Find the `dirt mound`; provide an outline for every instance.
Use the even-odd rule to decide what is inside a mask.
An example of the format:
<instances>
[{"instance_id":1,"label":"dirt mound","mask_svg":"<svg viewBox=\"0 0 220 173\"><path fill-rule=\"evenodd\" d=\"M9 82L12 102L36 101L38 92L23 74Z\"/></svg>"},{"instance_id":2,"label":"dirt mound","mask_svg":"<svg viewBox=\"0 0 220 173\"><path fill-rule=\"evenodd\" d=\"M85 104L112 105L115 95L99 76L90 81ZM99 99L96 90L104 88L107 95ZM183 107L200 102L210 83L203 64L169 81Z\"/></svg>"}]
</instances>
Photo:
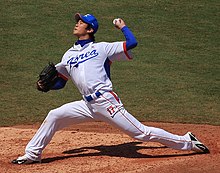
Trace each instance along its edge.
<instances>
[{"instance_id":1,"label":"dirt mound","mask_svg":"<svg viewBox=\"0 0 220 173\"><path fill-rule=\"evenodd\" d=\"M162 145L157 143L147 142L144 143L133 139L110 126L102 122L96 122L92 123L85 123L72 127L72 126L56 133L53 139L44 151L41 164L23 165L14 165L10 163L11 160L16 158L20 155L23 155L25 147L36 131L39 125L27 126L5 127L0 128L0 146L1 144L0 153L1 154L0 161L0 173L21 173L78 173L82 172L95 173L120 173L125 172L134 173L168 173L185 173L183 172L192 173L217 173L220 169L220 126L181 124L157 123L153 123L143 122L147 125L162 128L176 134L184 135L187 131L191 131L210 148L211 152L210 154L197 154L187 151L179 151L167 148Z\"/></svg>"}]
</instances>

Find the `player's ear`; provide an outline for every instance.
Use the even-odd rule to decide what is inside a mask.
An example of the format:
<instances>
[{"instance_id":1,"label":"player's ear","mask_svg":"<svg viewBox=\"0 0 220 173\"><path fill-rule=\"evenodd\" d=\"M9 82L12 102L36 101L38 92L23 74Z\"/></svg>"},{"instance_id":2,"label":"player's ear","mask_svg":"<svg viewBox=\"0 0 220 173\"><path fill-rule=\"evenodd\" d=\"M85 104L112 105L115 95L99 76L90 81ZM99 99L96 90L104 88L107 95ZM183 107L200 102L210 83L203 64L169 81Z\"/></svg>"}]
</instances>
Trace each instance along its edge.
<instances>
[{"instance_id":1,"label":"player's ear","mask_svg":"<svg viewBox=\"0 0 220 173\"><path fill-rule=\"evenodd\" d=\"M86 29L88 34L90 34L94 32L94 30L91 25L88 25Z\"/></svg>"},{"instance_id":2,"label":"player's ear","mask_svg":"<svg viewBox=\"0 0 220 173\"><path fill-rule=\"evenodd\" d=\"M90 34L94 32L94 29L92 28L88 29L87 28L87 33Z\"/></svg>"}]
</instances>

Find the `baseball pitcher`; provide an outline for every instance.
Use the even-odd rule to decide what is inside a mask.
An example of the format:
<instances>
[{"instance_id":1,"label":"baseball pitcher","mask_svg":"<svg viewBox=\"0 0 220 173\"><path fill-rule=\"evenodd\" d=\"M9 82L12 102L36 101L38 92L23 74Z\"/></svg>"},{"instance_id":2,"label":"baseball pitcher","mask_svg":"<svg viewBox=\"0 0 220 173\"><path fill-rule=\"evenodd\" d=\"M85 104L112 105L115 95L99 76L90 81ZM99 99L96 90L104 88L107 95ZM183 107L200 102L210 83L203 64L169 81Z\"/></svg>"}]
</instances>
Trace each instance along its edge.
<instances>
[{"instance_id":1,"label":"baseball pitcher","mask_svg":"<svg viewBox=\"0 0 220 173\"><path fill-rule=\"evenodd\" d=\"M130 50L137 46L137 41L130 29L126 25L123 19L119 18L114 20L113 23L117 29L121 31L125 38L125 41L110 42L95 42L95 34L98 30L99 25L97 19L91 14L83 15L78 13L74 15L76 23L73 32L77 39L73 46L68 49L63 56L61 62L55 65L51 63L43 69L39 76L39 80L37 82L37 89L43 92L47 92L51 90L63 89L67 81L71 80L78 89L82 96L82 100L76 101L69 103L50 111L39 129L27 145L25 150L25 154L12 161L15 164L27 164L41 162L42 152L57 131L71 124L93 121L103 121L119 129L126 134L135 139L145 141L158 142L168 147L179 150L192 150L201 153L209 153L208 148L197 139L192 133L188 132L182 136L172 134L162 129L146 126L139 121L126 110L117 94L113 90L111 79L110 66L115 61L130 61L133 57Z\"/></svg>"}]
</instances>

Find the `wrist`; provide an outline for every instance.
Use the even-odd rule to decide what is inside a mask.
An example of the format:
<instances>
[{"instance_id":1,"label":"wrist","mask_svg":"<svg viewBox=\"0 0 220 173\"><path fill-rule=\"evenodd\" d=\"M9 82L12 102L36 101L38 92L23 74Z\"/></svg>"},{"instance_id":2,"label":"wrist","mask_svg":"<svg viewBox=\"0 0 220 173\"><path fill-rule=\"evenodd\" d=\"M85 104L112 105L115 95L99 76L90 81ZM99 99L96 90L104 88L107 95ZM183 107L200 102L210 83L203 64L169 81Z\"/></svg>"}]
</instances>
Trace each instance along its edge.
<instances>
[{"instance_id":1,"label":"wrist","mask_svg":"<svg viewBox=\"0 0 220 173\"><path fill-rule=\"evenodd\" d=\"M125 25L121 28L122 33L123 32L126 32L126 30L130 29Z\"/></svg>"},{"instance_id":2,"label":"wrist","mask_svg":"<svg viewBox=\"0 0 220 173\"><path fill-rule=\"evenodd\" d=\"M121 29L122 31L128 27L125 25L124 25L120 27L120 31Z\"/></svg>"}]
</instances>

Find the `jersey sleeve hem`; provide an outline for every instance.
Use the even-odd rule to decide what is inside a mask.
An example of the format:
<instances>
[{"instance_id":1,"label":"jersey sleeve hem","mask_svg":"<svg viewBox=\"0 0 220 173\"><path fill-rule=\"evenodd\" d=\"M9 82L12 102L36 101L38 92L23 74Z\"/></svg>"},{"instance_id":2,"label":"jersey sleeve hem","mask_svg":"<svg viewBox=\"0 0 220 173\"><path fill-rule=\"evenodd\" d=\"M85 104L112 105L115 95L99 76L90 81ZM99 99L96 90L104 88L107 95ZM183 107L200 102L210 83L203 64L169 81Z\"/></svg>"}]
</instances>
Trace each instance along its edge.
<instances>
[{"instance_id":1,"label":"jersey sleeve hem","mask_svg":"<svg viewBox=\"0 0 220 173\"><path fill-rule=\"evenodd\" d=\"M126 56L130 61L132 58L128 53L126 46L126 42L123 42L123 46L124 52Z\"/></svg>"},{"instance_id":2,"label":"jersey sleeve hem","mask_svg":"<svg viewBox=\"0 0 220 173\"><path fill-rule=\"evenodd\" d=\"M67 77L64 75L58 72L58 76L67 81L68 81L68 77Z\"/></svg>"}]
</instances>

